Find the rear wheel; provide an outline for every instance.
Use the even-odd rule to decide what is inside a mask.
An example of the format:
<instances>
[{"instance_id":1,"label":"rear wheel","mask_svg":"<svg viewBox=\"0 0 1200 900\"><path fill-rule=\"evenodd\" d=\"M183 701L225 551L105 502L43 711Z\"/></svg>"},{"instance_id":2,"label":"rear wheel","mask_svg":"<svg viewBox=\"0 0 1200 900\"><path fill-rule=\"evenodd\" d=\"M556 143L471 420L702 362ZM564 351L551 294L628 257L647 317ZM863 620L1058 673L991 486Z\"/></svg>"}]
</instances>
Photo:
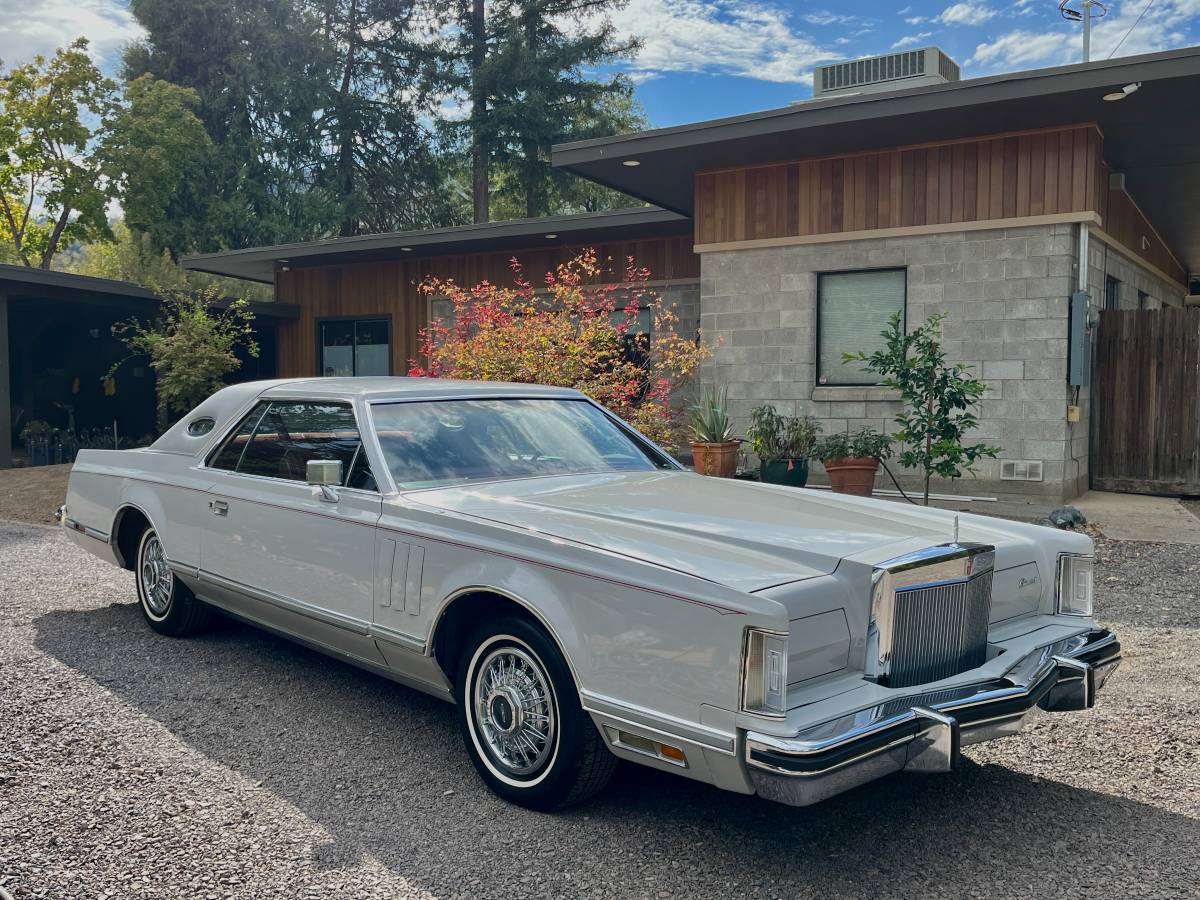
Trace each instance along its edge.
<instances>
[{"instance_id":1,"label":"rear wheel","mask_svg":"<svg viewBox=\"0 0 1200 900\"><path fill-rule=\"evenodd\" d=\"M148 526L139 539L135 571L138 599L144 616L151 628L160 633L176 637L185 637L201 630L210 622L211 608L196 597L174 574L170 568L161 540L153 528Z\"/></svg>"},{"instance_id":2,"label":"rear wheel","mask_svg":"<svg viewBox=\"0 0 1200 900\"><path fill-rule=\"evenodd\" d=\"M566 660L543 630L521 617L509 617L482 624L468 640L460 662L456 688L462 735L477 771L493 791L510 802L547 812L586 800L604 787L615 768L616 758L607 750L593 722L582 709Z\"/></svg>"}]
</instances>

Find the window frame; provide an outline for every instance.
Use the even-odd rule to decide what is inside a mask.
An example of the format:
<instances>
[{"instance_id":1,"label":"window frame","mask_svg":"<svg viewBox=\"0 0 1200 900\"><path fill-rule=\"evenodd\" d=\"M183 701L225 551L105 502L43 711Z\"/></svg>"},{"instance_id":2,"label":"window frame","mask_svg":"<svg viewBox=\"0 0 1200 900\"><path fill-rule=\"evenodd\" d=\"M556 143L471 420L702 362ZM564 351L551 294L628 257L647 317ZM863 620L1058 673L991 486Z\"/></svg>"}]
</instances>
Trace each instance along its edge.
<instances>
[{"instance_id":1,"label":"window frame","mask_svg":"<svg viewBox=\"0 0 1200 900\"><path fill-rule=\"evenodd\" d=\"M325 378L340 377L390 377L395 374L393 356L395 347L393 317L391 313L325 316L314 319L315 359L316 376ZM388 347L386 376L359 376L356 371L350 376L325 376L323 366L323 328L325 324L345 322L374 322L381 321L386 324ZM355 354L351 354L355 370L357 369Z\"/></svg>"},{"instance_id":2,"label":"window frame","mask_svg":"<svg viewBox=\"0 0 1200 900\"><path fill-rule=\"evenodd\" d=\"M815 304L815 327L814 388L833 387L844 387L864 389L879 386L883 382L847 382L830 380L822 382L820 369L821 365L822 335L821 321L822 317L822 281L827 276L849 275L888 272L898 272L903 274L903 294L901 302L901 330L907 332L908 281L907 276L908 266L883 266L841 270L816 271Z\"/></svg>"},{"instance_id":3,"label":"window frame","mask_svg":"<svg viewBox=\"0 0 1200 900\"><path fill-rule=\"evenodd\" d=\"M1104 286L1104 310L1116 310L1120 309L1120 288L1123 282L1115 276L1106 272ZM1111 298L1112 305L1109 304Z\"/></svg>"},{"instance_id":4,"label":"window frame","mask_svg":"<svg viewBox=\"0 0 1200 900\"><path fill-rule=\"evenodd\" d=\"M338 491L353 491L364 495L381 496L386 493L377 474L378 466L375 459L376 453L368 449L362 425L363 418L357 404L353 400L341 397L331 398L320 398L292 396L267 397L257 396L242 415L236 418L204 458L201 469L226 475L308 487L307 481L238 471L234 469L217 468L211 464L260 405L266 405L247 441L248 448L271 407L276 404L307 404L327 406L346 406L351 410L359 436L359 449L343 475L344 479L349 477L358 453L365 454L367 463L376 482L376 490L339 485L335 486ZM244 447L237 464L239 468L245 451Z\"/></svg>"}]
</instances>

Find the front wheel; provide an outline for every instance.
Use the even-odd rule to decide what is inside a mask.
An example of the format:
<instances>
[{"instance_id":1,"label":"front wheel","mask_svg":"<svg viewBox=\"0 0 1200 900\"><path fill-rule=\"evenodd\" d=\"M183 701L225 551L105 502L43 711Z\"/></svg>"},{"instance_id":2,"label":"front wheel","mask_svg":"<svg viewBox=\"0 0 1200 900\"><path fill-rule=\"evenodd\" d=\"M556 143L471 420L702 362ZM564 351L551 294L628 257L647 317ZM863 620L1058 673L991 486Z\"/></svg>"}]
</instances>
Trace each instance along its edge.
<instances>
[{"instance_id":1,"label":"front wheel","mask_svg":"<svg viewBox=\"0 0 1200 900\"><path fill-rule=\"evenodd\" d=\"M210 622L211 608L197 597L172 573L160 538L151 526L143 532L138 544L135 573L139 603L146 621L156 632L175 637L185 637L201 630Z\"/></svg>"},{"instance_id":2,"label":"front wheel","mask_svg":"<svg viewBox=\"0 0 1200 900\"><path fill-rule=\"evenodd\" d=\"M492 790L506 800L536 810L549 811L581 802L604 788L616 765L616 758L607 750L593 722L583 710L565 659L543 630L523 618L508 617L481 625L468 640L461 659L456 685L461 730L467 749L479 774Z\"/></svg>"}]
</instances>

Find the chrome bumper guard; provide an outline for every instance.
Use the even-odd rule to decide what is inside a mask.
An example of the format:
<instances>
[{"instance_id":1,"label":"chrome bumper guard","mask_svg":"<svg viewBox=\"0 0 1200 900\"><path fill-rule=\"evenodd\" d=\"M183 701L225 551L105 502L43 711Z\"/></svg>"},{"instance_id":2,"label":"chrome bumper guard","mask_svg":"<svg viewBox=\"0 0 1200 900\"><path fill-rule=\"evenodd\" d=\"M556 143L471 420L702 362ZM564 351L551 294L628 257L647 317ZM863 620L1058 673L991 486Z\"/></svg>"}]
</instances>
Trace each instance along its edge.
<instances>
[{"instance_id":1,"label":"chrome bumper guard","mask_svg":"<svg viewBox=\"0 0 1200 900\"><path fill-rule=\"evenodd\" d=\"M1120 643L1111 631L1095 630L1043 647L1021 659L1001 680L943 690L909 695L838 717L786 738L750 732L746 735L745 758L752 782L760 796L792 805L809 805L895 771L944 772L954 769L961 746L1017 733L1030 716L1041 711L1073 711L1093 707L1096 694L1121 661Z\"/></svg>"}]
</instances>

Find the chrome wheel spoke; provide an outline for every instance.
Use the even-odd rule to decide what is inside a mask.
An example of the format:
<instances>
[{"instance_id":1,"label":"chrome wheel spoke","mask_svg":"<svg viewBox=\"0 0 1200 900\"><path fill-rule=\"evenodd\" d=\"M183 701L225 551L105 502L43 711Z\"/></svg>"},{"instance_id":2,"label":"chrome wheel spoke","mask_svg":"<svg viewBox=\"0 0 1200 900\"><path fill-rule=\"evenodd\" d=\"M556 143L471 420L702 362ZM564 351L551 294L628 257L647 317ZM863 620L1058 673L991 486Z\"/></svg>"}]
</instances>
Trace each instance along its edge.
<instances>
[{"instance_id":1,"label":"chrome wheel spoke","mask_svg":"<svg viewBox=\"0 0 1200 900\"><path fill-rule=\"evenodd\" d=\"M539 769L553 752L556 730L555 714L550 699L549 679L533 656L519 647L504 647L489 654L482 662L475 678L472 707L485 750L494 762L513 775L528 775Z\"/></svg>"},{"instance_id":2,"label":"chrome wheel spoke","mask_svg":"<svg viewBox=\"0 0 1200 900\"><path fill-rule=\"evenodd\" d=\"M169 609L173 592L173 576L167 562L161 544L156 535L151 535L143 546L141 563L139 567L139 575L143 594L147 608L154 616L163 616Z\"/></svg>"}]
</instances>

